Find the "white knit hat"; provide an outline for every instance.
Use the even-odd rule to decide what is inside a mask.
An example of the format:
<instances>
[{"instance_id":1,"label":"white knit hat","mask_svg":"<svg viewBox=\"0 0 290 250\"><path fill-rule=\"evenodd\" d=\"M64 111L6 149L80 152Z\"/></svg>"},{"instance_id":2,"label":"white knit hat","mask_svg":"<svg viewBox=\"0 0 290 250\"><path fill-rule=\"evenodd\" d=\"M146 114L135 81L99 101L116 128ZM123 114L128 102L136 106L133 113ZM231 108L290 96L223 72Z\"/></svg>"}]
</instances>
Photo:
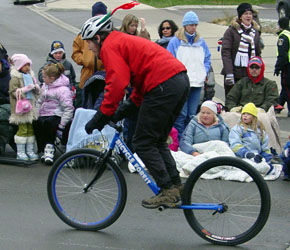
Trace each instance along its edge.
<instances>
[{"instance_id":1,"label":"white knit hat","mask_svg":"<svg viewBox=\"0 0 290 250\"><path fill-rule=\"evenodd\" d=\"M217 113L217 106L215 102L209 100L207 101L206 101L202 103L201 108L204 107L206 107L213 111L216 115Z\"/></svg>"}]
</instances>

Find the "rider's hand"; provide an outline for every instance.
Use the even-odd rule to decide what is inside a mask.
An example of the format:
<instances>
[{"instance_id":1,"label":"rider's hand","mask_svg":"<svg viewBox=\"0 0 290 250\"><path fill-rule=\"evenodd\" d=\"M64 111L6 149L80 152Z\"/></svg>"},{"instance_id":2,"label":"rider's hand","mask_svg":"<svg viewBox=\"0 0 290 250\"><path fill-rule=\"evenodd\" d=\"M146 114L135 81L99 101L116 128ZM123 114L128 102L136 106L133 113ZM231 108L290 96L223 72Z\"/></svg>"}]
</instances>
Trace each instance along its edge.
<instances>
[{"instance_id":1,"label":"rider's hand","mask_svg":"<svg viewBox=\"0 0 290 250\"><path fill-rule=\"evenodd\" d=\"M60 139L62 139L65 128L62 124L59 124L59 126L57 130L57 137Z\"/></svg>"},{"instance_id":2,"label":"rider's hand","mask_svg":"<svg viewBox=\"0 0 290 250\"><path fill-rule=\"evenodd\" d=\"M86 124L85 129L88 134L90 134L92 133L94 129L98 129L100 132L106 124L111 120L111 117L104 114L99 110L97 112L91 120Z\"/></svg>"},{"instance_id":3,"label":"rider's hand","mask_svg":"<svg viewBox=\"0 0 290 250\"><path fill-rule=\"evenodd\" d=\"M112 117L112 121L116 123L124 118L128 117L133 116L137 113L139 108L137 107L133 101L129 98L123 102L118 108L114 115Z\"/></svg>"}]
</instances>

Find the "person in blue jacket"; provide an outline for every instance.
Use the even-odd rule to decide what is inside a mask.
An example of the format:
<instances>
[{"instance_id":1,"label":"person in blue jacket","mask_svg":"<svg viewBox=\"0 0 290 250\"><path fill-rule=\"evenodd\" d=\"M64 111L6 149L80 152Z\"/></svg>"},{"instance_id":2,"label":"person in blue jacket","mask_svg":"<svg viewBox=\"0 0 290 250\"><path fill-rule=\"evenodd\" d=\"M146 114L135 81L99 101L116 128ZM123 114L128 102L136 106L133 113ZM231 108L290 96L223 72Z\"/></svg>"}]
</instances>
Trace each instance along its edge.
<instances>
[{"instance_id":1,"label":"person in blue jacket","mask_svg":"<svg viewBox=\"0 0 290 250\"><path fill-rule=\"evenodd\" d=\"M220 140L228 143L229 129L227 125L223 120L217 113L217 106L215 102L209 100L202 103L200 112L197 116L193 116L193 117L187 126L181 138L180 143L180 147L181 151L191 155L196 156L200 154L194 146L194 144L200 143L207 142L211 140Z\"/></svg>"},{"instance_id":2,"label":"person in blue jacket","mask_svg":"<svg viewBox=\"0 0 290 250\"><path fill-rule=\"evenodd\" d=\"M175 37L171 39L167 47L168 51L185 65L190 82L190 92L187 100L183 107L182 111L176 121L174 127L179 131L179 137L181 136L185 128L190 120L192 115L196 115L199 103L202 87L204 86L204 82L210 70L211 62L211 54L207 45L204 39L200 37L199 33L197 32L197 28L199 21L199 19L195 12L189 10L184 16L182 24L184 26L175 33Z\"/></svg>"},{"instance_id":3,"label":"person in blue jacket","mask_svg":"<svg viewBox=\"0 0 290 250\"><path fill-rule=\"evenodd\" d=\"M257 119L258 113L256 106L252 103L247 103L243 108L241 114L241 118L240 122L231 129L229 136L229 140L230 146L234 153L238 156L242 158L246 158L258 163L262 162L263 157L267 163L270 163L272 156L271 152L268 146L269 138L265 131L263 124Z\"/></svg>"}]
</instances>

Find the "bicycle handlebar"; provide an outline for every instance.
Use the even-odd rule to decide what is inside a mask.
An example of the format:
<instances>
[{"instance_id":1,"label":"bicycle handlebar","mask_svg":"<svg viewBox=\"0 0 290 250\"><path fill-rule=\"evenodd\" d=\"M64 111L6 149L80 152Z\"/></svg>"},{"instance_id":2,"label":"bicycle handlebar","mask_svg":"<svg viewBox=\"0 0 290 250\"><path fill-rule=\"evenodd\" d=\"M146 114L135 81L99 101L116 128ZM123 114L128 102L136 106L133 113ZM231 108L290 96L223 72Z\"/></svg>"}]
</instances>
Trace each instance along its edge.
<instances>
[{"instance_id":1,"label":"bicycle handlebar","mask_svg":"<svg viewBox=\"0 0 290 250\"><path fill-rule=\"evenodd\" d=\"M118 131L118 132L122 132L123 127L120 125L118 125L112 121L109 121L108 125L112 127Z\"/></svg>"}]
</instances>

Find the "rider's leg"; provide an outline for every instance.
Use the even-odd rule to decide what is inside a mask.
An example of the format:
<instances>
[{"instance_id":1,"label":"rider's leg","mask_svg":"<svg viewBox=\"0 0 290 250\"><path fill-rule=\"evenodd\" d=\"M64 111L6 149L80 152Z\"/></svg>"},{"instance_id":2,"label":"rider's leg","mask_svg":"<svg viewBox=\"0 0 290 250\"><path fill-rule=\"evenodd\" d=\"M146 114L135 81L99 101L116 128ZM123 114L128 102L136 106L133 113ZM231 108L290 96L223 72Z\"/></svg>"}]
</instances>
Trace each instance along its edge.
<instances>
[{"instance_id":1,"label":"rider's leg","mask_svg":"<svg viewBox=\"0 0 290 250\"><path fill-rule=\"evenodd\" d=\"M143 201L143 206L153 208L162 205L170 207L173 207L180 203L180 197L179 190L174 187L165 162L168 162L172 156L170 158L166 158L169 155L167 154L164 161L163 157L165 153L161 153L159 149L163 149L165 143L173 124L183 105L187 96L189 85L186 74L180 74L158 86L145 95L144 99L139 112L138 120L135 134L133 140L134 147L138 155L144 163L161 189L161 197L154 197ZM173 166L169 173L174 176L178 176L178 172L174 163Z\"/></svg>"}]
</instances>

